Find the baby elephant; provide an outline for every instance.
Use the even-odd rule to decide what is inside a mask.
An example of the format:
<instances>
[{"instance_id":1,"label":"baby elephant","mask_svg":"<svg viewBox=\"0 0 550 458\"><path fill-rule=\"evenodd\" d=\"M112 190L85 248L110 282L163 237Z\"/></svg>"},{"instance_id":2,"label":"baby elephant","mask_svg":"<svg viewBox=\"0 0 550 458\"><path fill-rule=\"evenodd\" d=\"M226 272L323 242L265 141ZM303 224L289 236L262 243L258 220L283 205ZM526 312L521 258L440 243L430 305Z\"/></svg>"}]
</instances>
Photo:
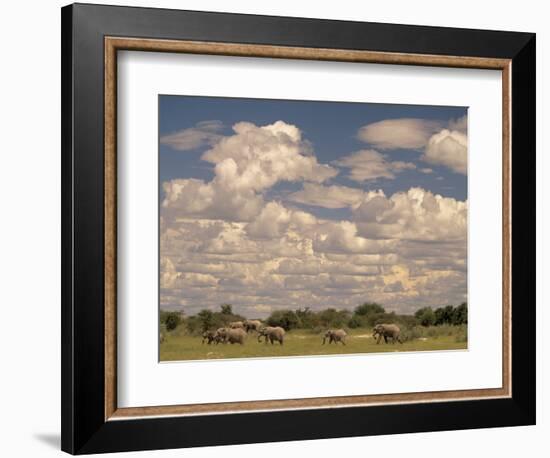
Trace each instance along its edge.
<instances>
[{"instance_id":1,"label":"baby elephant","mask_svg":"<svg viewBox=\"0 0 550 458\"><path fill-rule=\"evenodd\" d=\"M214 331L205 331L202 335L202 343L203 345L206 341L208 345L209 345L216 341L216 332Z\"/></svg>"},{"instance_id":2,"label":"baby elephant","mask_svg":"<svg viewBox=\"0 0 550 458\"><path fill-rule=\"evenodd\" d=\"M323 338L322 344L324 345L327 339L329 340L328 344L341 342L344 345L346 345L345 341L347 337L347 333L342 329L337 329L339 330L328 330L325 334Z\"/></svg>"},{"instance_id":3,"label":"baby elephant","mask_svg":"<svg viewBox=\"0 0 550 458\"><path fill-rule=\"evenodd\" d=\"M226 328L222 327L224 328L219 328L215 331L214 336L214 342L216 345L220 343L227 343L227 336L229 329L230 328Z\"/></svg>"},{"instance_id":4,"label":"baby elephant","mask_svg":"<svg viewBox=\"0 0 550 458\"><path fill-rule=\"evenodd\" d=\"M284 341L285 331L282 327L262 327L258 332L258 342L261 342L261 338L263 337L266 344L269 340L273 346L276 341L283 345Z\"/></svg>"},{"instance_id":5,"label":"baby elephant","mask_svg":"<svg viewBox=\"0 0 550 458\"><path fill-rule=\"evenodd\" d=\"M393 344L397 341L402 344L403 343L400 337L400 329L397 325L393 324L379 324L374 327L373 332L373 338L377 338L377 344L379 344L382 337L383 337L386 344L388 343L388 338L391 338Z\"/></svg>"}]
</instances>

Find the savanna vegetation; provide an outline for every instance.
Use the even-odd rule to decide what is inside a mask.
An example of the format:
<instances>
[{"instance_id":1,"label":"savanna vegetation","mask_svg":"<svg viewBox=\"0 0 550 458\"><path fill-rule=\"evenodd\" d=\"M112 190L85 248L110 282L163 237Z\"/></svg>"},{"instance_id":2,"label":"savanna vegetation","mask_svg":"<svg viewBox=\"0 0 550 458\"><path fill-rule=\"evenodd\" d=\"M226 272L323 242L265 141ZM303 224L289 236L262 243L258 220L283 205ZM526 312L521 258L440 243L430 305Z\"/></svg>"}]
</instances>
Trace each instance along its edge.
<instances>
[{"instance_id":1,"label":"savanna vegetation","mask_svg":"<svg viewBox=\"0 0 550 458\"><path fill-rule=\"evenodd\" d=\"M231 304L223 304L218 311L204 309L194 315L187 316L180 312L160 311L160 326L161 340L160 357L161 361L176 360L257 357L312 355L404 351L448 350L467 348L467 326L468 314L466 302L457 306L449 305L437 308L425 307L418 309L414 315L399 314L387 311L380 304L368 302L360 305L352 311L331 308L315 311L308 308L277 310L261 321L263 326L278 327L285 329L284 345L271 345L258 342L258 333L248 332L243 345L233 345L214 341L211 345L203 343L202 336L206 333L214 333L216 329L232 327L234 323L245 322L246 318L234 312ZM396 324L400 330L400 343L377 341L373 336L373 328L380 323ZM323 334L329 329L343 329L347 335L345 345L340 342L322 345Z\"/></svg>"}]
</instances>

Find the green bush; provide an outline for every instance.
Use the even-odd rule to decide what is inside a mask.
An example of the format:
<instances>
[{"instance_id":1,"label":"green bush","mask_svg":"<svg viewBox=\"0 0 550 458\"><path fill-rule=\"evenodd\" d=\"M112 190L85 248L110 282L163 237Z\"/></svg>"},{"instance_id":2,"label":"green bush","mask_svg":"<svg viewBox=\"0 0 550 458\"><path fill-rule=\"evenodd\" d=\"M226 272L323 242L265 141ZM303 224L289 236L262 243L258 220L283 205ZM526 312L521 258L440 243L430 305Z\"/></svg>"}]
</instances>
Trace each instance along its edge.
<instances>
[{"instance_id":1,"label":"green bush","mask_svg":"<svg viewBox=\"0 0 550 458\"><path fill-rule=\"evenodd\" d=\"M431 326L435 324L435 314L431 307L425 307L416 311L415 316L415 317L421 325L426 327Z\"/></svg>"},{"instance_id":2,"label":"green bush","mask_svg":"<svg viewBox=\"0 0 550 458\"><path fill-rule=\"evenodd\" d=\"M172 331L176 329L179 325L181 322L181 317L179 313L177 312L172 312L167 315L164 322L167 331Z\"/></svg>"},{"instance_id":3,"label":"green bush","mask_svg":"<svg viewBox=\"0 0 550 458\"><path fill-rule=\"evenodd\" d=\"M364 322L362 318L361 317L354 314L349 320L348 323L348 327L352 329L354 329L364 327Z\"/></svg>"},{"instance_id":4,"label":"green bush","mask_svg":"<svg viewBox=\"0 0 550 458\"><path fill-rule=\"evenodd\" d=\"M279 310L274 312L267 318L266 323L270 326L281 327L287 331L301 327L301 322L299 317L294 311L290 310Z\"/></svg>"},{"instance_id":5,"label":"green bush","mask_svg":"<svg viewBox=\"0 0 550 458\"><path fill-rule=\"evenodd\" d=\"M221 327L226 327L230 323L236 321L242 321L246 318L232 312L232 306L229 304L223 304L219 312L216 312L209 309L203 309L195 315L188 317L185 321L185 327L188 334L197 336L208 330L215 330Z\"/></svg>"},{"instance_id":6,"label":"green bush","mask_svg":"<svg viewBox=\"0 0 550 458\"><path fill-rule=\"evenodd\" d=\"M355 315L362 316L366 316L376 314L381 314L385 313L385 308L380 305L376 303L365 303L355 308L354 313Z\"/></svg>"}]
</instances>

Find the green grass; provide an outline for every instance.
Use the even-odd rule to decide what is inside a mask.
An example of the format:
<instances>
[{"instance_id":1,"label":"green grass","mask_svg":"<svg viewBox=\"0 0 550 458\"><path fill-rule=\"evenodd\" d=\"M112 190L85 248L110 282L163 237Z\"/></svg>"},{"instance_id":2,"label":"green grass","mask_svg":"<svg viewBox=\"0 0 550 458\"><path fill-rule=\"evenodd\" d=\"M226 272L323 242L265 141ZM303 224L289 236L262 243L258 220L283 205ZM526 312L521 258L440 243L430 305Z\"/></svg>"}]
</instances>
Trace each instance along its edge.
<instances>
[{"instance_id":1,"label":"green grass","mask_svg":"<svg viewBox=\"0 0 550 458\"><path fill-rule=\"evenodd\" d=\"M291 331L286 334L284 345L258 343L256 335L250 334L244 345L234 344L224 344L214 345L201 344L202 338L188 335L168 334L165 340L161 345L160 354L161 361L195 360L258 357L297 356L368 353L415 351L454 350L467 348L467 342L459 336L464 330L457 326L456 330L446 332L442 335L433 332L431 338L427 332L425 337L415 338L406 341L402 344L385 344L383 340L377 345L375 340L371 336L371 329L355 329L348 332L347 345L337 344L328 344L322 345L322 335L300 330Z\"/></svg>"}]
</instances>

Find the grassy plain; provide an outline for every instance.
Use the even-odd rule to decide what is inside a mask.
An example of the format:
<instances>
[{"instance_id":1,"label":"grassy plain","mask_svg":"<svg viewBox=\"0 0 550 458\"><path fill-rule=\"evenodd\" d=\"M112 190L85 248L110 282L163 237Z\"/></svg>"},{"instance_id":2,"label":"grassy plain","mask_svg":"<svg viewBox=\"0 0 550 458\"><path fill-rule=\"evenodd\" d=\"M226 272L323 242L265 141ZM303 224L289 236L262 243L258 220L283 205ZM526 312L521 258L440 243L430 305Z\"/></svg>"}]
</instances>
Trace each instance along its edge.
<instances>
[{"instance_id":1,"label":"grassy plain","mask_svg":"<svg viewBox=\"0 0 550 458\"><path fill-rule=\"evenodd\" d=\"M467 349L467 343L464 337L464 328L458 327L448 327L446 332L426 332L424 337L409 338L403 344L391 343L385 344L383 340L378 345L372 337L372 329L359 328L348 332L347 345L343 345L339 343L322 345L322 335L302 330L291 331L286 333L284 345L259 343L255 334L250 333L244 345L234 344L201 344L201 337L175 333L167 335L160 348L160 361L167 361L218 359L232 358L263 357L347 354L391 352L449 350Z\"/></svg>"}]
</instances>

